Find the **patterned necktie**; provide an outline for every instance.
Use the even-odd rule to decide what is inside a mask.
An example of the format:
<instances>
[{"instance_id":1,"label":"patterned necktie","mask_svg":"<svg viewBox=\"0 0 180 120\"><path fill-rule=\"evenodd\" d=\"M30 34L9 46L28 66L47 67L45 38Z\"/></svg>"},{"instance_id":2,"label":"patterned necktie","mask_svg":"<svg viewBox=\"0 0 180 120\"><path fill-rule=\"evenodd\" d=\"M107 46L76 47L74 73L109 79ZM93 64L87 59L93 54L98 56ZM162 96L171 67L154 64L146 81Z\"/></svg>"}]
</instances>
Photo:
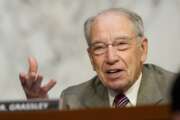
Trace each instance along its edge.
<instances>
[{"instance_id":1,"label":"patterned necktie","mask_svg":"<svg viewBox=\"0 0 180 120\"><path fill-rule=\"evenodd\" d=\"M115 108L120 108L124 107L128 104L129 100L124 94L121 93L117 95L114 100L113 105Z\"/></svg>"}]
</instances>

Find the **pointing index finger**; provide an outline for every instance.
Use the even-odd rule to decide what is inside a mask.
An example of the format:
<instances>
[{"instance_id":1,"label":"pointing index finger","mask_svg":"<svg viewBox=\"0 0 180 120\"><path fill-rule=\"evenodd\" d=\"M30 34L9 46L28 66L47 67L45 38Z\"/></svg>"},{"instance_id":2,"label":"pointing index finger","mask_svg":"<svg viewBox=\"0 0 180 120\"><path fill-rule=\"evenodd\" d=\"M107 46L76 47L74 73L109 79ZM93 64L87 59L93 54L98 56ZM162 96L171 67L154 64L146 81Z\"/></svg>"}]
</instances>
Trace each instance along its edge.
<instances>
[{"instance_id":1,"label":"pointing index finger","mask_svg":"<svg viewBox=\"0 0 180 120\"><path fill-rule=\"evenodd\" d=\"M36 59L32 57L29 57L28 60L29 65L29 69L28 73L33 73L31 72L36 73L37 73L38 69L38 64Z\"/></svg>"}]
</instances>

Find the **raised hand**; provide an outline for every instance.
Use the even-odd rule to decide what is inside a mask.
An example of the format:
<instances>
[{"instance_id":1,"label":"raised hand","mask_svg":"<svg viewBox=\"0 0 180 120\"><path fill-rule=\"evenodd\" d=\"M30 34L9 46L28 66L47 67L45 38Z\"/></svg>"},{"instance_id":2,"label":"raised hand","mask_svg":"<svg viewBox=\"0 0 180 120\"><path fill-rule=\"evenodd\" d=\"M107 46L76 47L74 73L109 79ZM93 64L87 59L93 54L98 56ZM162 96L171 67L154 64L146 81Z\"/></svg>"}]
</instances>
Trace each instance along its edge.
<instances>
[{"instance_id":1,"label":"raised hand","mask_svg":"<svg viewBox=\"0 0 180 120\"><path fill-rule=\"evenodd\" d=\"M31 57L28 58L29 68L28 73L20 73L19 76L21 83L26 95L27 99L37 99L48 98L48 92L56 83L56 81L52 80L48 80L50 81L46 84L42 86L41 84L43 79L43 76L38 73L38 64L35 58Z\"/></svg>"}]
</instances>

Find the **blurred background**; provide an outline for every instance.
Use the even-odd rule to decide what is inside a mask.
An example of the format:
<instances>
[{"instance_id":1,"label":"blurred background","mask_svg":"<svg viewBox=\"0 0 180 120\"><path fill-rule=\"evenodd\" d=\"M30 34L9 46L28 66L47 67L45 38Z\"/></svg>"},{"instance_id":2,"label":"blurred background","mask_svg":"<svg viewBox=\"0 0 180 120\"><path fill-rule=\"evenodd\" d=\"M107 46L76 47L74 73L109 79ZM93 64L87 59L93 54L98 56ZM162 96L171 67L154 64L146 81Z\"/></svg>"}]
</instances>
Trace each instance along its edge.
<instances>
[{"instance_id":1,"label":"blurred background","mask_svg":"<svg viewBox=\"0 0 180 120\"><path fill-rule=\"evenodd\" d=\"M148 63L153 63L173 72L177 72L180 68L180 23L180 0L0 0L0 96L0 100L9 100L26 99L18 77L20 72L28 70L27 57L32 56L36 57L39 63L39 72L44 75L45 81L44 79L43 84L47 82L50 78L57 80L57 84L49 93L50 98L59 98L61 91L67 87L76 84L89 80L93 76L95 75L86 52L87 47L83 31L83 25L87 17L94 15L101 10L113 7L124 7L132 10L138 13L143 18L145 26L145 33L149 40L149 46Z\"/></svg>"}]
</instances>

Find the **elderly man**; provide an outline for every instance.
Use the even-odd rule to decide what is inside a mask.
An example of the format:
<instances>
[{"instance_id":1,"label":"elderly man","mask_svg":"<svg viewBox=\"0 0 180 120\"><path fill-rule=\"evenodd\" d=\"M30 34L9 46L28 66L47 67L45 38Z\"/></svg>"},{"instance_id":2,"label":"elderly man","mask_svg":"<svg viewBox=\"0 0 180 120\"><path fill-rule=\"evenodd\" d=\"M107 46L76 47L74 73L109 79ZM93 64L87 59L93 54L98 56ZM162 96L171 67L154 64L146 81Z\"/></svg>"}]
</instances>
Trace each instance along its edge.
<instances>
[{"instance_id":1,"label":"elderly man","mask_svg":"<svg viewBox=\"0 0 180 120\"><path fill-rule=\"evenodd\" d=\"M70 87L63 91L60 98L61 104L62 109L88 108L97 107L115 107L134 106L148 104L162 104L168 102L168 91L171 84L171 80L174 76L174 74L163 69L157 66L150 64L144 64L147 56L148 41L144 34L144 29L142 19L135 13L126 9L120 8L113 8L103 11L95 16L88 19L84 24L85 36L89 47L87 49L91 63L97 75L90 80L86 82L79 85ZM47 98L47 92L55 85L55 81L51 80L47 85L41 87L42 76L37 73L37 63L34 58L30 58L29 61L30 66L28 74L22 73L20 74L20 78L23 87L28 98Z\"/></svg>"}]
</instances>

